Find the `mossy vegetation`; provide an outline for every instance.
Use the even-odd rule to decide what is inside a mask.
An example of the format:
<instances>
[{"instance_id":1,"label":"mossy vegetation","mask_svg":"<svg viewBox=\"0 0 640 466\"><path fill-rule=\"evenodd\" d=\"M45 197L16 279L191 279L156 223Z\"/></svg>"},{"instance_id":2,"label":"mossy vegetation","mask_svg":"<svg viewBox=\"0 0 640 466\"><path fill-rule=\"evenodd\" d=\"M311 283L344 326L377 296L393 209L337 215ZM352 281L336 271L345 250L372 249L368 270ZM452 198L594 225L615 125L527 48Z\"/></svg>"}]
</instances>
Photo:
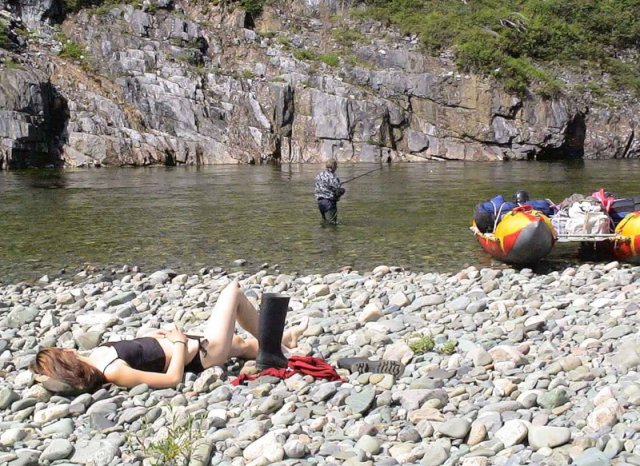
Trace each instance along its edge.
<instances>
[{"instance_id":1,"label":"mossy vegetation","mask_svg":"<svg viewBox=\"0 0 640 466\"><path fill-rule=\"evenodd\" d=\"M339 65L340 61L338 56L334 54L318 54L312 50L306 49L296 49L293 53L294 57L299 60L304 61L313 61L311 62L319 61L324 63L329 66L334 67Z\"/></svg>"},{"instance_id":2,"label":"mossy vegetation","mask_svg":"<svg viewBox=\"0 0 640 466\"><path fill-rule=\"evenodd\" d=\"M17 62L10 58L4 62L4 66L10 69L23 69L23 67L21 63Z\"/></svg>"},{"instance_id":3,"label":"mossy vegetation","mask_svg":"<svg viewBox=\"0 0 640 466\"><path fill-rule=\"evenodd\" d=\"M9 37L8 27L8 23L0 18L0 48L6 49L10 46L11 42L10 38Z\"/></svg>"},{"instance_id":4,"label":"mossy vegetation","mask_svg":"<svg viewBox=\"0 0 640 466\"><path fill-rule=\"evenodd\" d=\"M350 29L343 27L339 27L331 31L332 38L339 44L345 47L350 47L357 43L361 43L365 41L365 36L360 32L356 30Z\"/></svg>"},{"instance_id":5,"label":"mossy vegetation","mask_svg":"<svg viewBox=\"0 0 640 466\"><path fill-rule=\"evenodd\" d=\"M318 54L311 50L307 49L298 49L294 50L293 55L297 60L306 61L314 61L318 59Z\"/></svg>"},{"instance_id":6,"label":"mossy vegetation","mask_svg":"<svg viewBox=\"0 0 640 466\"><path fill-rule=\"evenodd\" d=\"M105 14L114 6L122 4L130 4L137 8L142 8L142 0L62 0L66 11L71 12L76 12L85 9L94 8L98 14Z\"/></svg>"},{"instance_id":7,"label":"mossy vegetation","mask_svg":"<svg viewBox=\"0 0 640 466\"><path fill-rule=\"evenodd\" d=\"M541 92L552 95L558 92L561 86L550 70L566 66L579 67L610 76L609 83L615 89L623 89L640 94L640 65L637 56L640 50L640 0L483 0L367 0L368 7L364 12L356 13L398 26L405 33L418 33L423 46L432 53L452 48L459 69L496 77L511 91L521 93L530 86L538 87Z\"/></svg>"}]
</instances>

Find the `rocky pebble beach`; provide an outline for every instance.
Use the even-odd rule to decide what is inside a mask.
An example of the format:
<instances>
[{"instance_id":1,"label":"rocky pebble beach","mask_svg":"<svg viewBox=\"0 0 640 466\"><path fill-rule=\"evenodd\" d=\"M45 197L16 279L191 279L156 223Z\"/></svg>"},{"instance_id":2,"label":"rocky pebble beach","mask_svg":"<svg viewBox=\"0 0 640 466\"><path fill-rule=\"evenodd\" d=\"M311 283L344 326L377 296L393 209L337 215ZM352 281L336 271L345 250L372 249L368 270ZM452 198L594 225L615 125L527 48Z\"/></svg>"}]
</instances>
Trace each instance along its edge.
<instances>
[{"instance_id":1,"label":"rocky pebble beach","mask_svg":"<svg viewBox=\"0 0 640 466\"><path fill-rule=\"evenodd\" d=\"M465 269L456 274L416 273L382 265L367 273L347 271L325 275L284 275L267 268L255 274L205 269L191 276L168 270L144 273L135 268L83 271L73 276L0 286L0 465L60 465L171 464L169 454L190 455L189 465L341 464L390 466L397 464L485 466L527 464L597 466L640 463L640 381L636 369L640 363L639 310L640 298L640 268L615 263L584 265L538 276L528 269ZM39 348L53 345L88 350L105 341L132 338L148 329L175 323L192 334L202 329L221 290L234 278L256 304L263 292L281 292L290 295L289 325L309 316L310 322L296 352L321 357L334 364L338 358L358 355L402 361L407 367L401 376L340 371L344 382L330 382L297 375L283 381L267 375L238 388L229 383L243 370L251 371L252 363L232 360L223 368L211 368L198 376L188 373L178 388L157 390L142 385L128 390L108 385L92 394L69 394L35 378L27 368Z\"/></svg>"}]
</instances>

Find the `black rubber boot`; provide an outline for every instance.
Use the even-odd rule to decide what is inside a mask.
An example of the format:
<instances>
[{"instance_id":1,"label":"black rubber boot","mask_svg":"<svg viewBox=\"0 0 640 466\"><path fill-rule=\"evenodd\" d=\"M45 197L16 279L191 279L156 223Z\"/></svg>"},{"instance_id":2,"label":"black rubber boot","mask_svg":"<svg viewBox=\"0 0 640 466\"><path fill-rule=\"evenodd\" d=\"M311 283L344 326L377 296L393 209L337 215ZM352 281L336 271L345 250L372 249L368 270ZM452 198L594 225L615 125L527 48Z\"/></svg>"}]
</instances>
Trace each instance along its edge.
<instances>
[{"instance_id":1,"label":"black rubber boot","mask_svg":"<svg viewBox=\"0 0 640 466\"><path fill-rule=\"evenodd\" d=\"M288 367L288 359L283 355L281 346L285 323L286 315L290 298L288 296L272 293L265 293L262 297L259 316L259 351L256 360L256 365L259 370L263 370L269 368L284 368Z\"/></svg>"}]
</instances>

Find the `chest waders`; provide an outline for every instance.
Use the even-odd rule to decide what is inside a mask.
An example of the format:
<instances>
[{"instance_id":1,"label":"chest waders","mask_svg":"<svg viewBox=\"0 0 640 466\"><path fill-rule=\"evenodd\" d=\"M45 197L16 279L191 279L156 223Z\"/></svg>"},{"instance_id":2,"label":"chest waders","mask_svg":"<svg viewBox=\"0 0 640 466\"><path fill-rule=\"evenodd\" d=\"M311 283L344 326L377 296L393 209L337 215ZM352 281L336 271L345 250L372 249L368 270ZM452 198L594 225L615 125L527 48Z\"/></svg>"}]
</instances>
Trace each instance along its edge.
<instances>
[{"instance_id":1,"label":"chest waders","mask_svg":"<svg viewBox=\"0 0 640 466\"><path fill-rule=\"evenodd\" d=\"M338 220L337 201L330 200L326 199L319 199L318 202L318 207L324 221L331 224L337 224Z\"/></svg>"}]
</instances>

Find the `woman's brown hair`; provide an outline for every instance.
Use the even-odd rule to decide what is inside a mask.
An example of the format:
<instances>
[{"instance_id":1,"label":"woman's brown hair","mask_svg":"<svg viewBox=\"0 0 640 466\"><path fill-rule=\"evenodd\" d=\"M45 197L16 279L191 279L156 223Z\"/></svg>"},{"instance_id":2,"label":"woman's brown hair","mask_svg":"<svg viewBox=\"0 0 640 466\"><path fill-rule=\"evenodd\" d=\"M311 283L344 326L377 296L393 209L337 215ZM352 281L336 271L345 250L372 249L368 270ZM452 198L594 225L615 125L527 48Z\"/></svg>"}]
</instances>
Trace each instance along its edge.
<instances>
[{"instance_id":1,"label":"woman's brown hair","mask_svg":"<svg viewBox=\"0 0 640 466\"><path fill-rule=\"evenodd\" d=\"M56 380L63 382L80 391L92 392L107 382L104 375L96 368L80 360L74 352L59 348L45 348L38 352L35 359L30 366L30 370L35 373L44 375Z\"/></svg>"}]
</instances>

